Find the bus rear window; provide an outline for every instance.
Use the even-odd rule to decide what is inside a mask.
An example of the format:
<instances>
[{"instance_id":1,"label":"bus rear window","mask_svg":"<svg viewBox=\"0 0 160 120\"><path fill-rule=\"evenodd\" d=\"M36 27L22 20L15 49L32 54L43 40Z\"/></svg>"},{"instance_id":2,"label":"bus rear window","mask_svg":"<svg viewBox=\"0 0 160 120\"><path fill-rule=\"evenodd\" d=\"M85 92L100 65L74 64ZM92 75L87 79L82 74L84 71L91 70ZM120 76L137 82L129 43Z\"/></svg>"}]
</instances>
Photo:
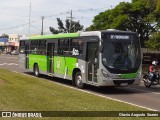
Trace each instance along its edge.
<instances>
[{"instance_id":1,"label":"bus rear window","mask_svg":"<svg viewBox=\"0 0 160 120\"><path fill-rule=\"evenodd\" d=\"M20 44L19 53L24 54L25 54L25 41L20 41Z\"/></svg>"}]
</instances>

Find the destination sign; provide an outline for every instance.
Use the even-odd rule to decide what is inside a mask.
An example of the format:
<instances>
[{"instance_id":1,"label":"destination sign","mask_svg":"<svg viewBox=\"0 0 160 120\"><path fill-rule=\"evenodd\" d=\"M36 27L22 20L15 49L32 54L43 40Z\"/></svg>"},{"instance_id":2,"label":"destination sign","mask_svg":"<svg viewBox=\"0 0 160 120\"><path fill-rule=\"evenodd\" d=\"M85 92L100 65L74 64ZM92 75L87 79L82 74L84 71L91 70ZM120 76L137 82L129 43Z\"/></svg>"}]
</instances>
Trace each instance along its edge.
<instances>
[{"instance_id":1,"label":"destination sign","mask_svg":"<svg viewBox=\"0 0 160 120\"><path fill-rule=\"evenodd\" d=\"M129 39L129 36L127 35L110 35L110 39Z\"/></svg>"}]
</instances>

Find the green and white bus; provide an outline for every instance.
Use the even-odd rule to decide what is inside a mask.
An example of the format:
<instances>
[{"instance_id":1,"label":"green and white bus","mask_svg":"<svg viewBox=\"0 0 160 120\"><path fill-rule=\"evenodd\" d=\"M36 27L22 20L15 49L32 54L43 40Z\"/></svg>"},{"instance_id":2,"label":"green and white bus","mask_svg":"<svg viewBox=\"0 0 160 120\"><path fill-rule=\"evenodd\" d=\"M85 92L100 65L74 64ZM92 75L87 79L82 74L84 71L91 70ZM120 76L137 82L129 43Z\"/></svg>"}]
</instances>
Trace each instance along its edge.
<instances>
[{"instance_id":1,"label":"green and white bus","mask_svg":"<svg viewBox=\"0 0 160 120\"><path fill-rule=\"evenodd\" d=\"M38 77L41 74L57 77L65 79L72 80L73 84L79 88L83 88L85 83L86 84L97 86L125 86L133 84L139 84L140 82L141 74L142 70L141 53L139 38L137 33L132 32L109 29L110 30L100 31L81 32L73 33L64 33L52 35L32 36L26 39L20 40L19 57L19 65L20 67L32 72Z\"/></svg>"}]
</instances>

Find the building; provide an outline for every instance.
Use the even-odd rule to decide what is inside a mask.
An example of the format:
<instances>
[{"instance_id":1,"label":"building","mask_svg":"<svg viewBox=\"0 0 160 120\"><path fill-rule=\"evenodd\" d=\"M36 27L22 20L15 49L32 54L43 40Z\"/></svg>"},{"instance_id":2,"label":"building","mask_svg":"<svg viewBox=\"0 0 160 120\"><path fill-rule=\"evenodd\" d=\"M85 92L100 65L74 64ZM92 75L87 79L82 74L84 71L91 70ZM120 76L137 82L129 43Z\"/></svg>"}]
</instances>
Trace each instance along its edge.
<instances>
[{"instance_id":1,"label":"building","mask_svg":"<svg viewBox=\"0 0 160 120\"><path fill-rule=\"evenodd\" d=\"M2 37L0 37L0 51L5 51L7 46L4 44L8 42L8 38Z\"/></svg>"},{"instance_id":2,"label":"building","mask_svg":"<svg viewBox=\"0 0 160 120\"><path fill-rule=\"evenodd\" d=\"M9 34L8 42L5 43L5 44L7 47L6 51L9 52L13 51L14 50L18 50L19 49L19 45L20 35L16 34Z\"/></svg>"}]
</instances>

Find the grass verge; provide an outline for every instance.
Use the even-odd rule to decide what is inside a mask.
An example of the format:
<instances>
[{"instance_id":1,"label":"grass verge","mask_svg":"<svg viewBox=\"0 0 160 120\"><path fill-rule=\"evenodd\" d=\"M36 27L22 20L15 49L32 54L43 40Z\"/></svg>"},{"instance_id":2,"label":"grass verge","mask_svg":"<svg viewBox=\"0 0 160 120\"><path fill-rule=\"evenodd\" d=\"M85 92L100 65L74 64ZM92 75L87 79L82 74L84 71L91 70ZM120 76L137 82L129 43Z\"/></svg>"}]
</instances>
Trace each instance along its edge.
<instances>
[{"instance_id":1,"label":"grass verge","mask_svg":"<svg viewBox=\"0 0 160 120\"><path fill-rule=\"evenodd\" d=\"M82 92L77 90L58 85L53 82L50 82L46 80L16 73L7 70L1 69L0 70L0 111L145 111L147 110L141 108L130 105L123 103L111 100L87 93ZM108 118L102 117L94 117L96 118L90 117L80 117L76 118L72 117L71 118L61 117L58 117L54 118L39 118L42 119L86 119L93 119L97 120L102 119L106 119ZM117 120L124 119L129 120L136 119L133 117L111 117L108 119L112 120ZM157 118L151 118L154 120L155 119L159 120ZM145 119L149 120L150 118L146 118L145 116ZM35 118L28 118L31 119L37 119ZM144 119L144 117L139 118ZM15 118L15 120L19 119Z\"/></svg>"}]
</instances>

